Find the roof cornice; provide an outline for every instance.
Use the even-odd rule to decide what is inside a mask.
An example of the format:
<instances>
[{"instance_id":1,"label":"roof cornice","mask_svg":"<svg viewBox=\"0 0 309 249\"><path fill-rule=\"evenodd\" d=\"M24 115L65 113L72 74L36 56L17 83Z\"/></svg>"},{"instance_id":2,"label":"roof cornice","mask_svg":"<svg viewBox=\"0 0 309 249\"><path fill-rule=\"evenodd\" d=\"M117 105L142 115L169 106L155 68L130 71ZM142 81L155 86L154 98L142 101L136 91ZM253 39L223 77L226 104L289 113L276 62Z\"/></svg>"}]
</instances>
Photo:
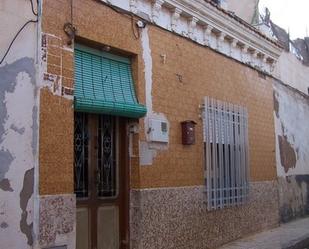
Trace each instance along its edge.
<instances>
[{"instance_id":1,"label":"roof cornice","mask_svg":"<svg viewBox=\"0 0 309 249\"><path fill-rule=\"evenodd\" d=\"M120 1L116 0L101 0L142 17L148 16L150 21L156 25L190 39L202 45L207 46L227 56L252 66L261 71L264 71L271 74L276 63L282 51L282 47L274 40L262 34L255 28L238 17L213 4L203 0L124 0Z\"/></svg>"}]
</instances>

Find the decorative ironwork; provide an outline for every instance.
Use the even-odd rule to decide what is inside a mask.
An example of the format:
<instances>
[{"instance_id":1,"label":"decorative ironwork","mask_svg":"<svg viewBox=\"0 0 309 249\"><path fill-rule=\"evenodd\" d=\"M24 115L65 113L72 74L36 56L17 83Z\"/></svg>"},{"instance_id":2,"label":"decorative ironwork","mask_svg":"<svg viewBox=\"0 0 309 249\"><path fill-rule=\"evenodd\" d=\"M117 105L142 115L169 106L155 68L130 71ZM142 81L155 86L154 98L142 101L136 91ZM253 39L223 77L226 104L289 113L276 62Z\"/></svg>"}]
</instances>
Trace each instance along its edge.
<instances>
[{"instance_id":1,"label":"decorative ironwork","mask_svg":"<svg viewBox=\"0 0 309 249\"><path fill-rule=\"evenodd\" d=\"M74 118L75 127L74 136L74 190L77 197L82 198L88 197L88 161L89 153L88 148L89 142L89 138L87 130L87 114L81 113L76 112Z\"/></svg>"},{"instance_id":2,"label":"decorative ironwork","mask_svg":"<svg viewBox=\"0 0 309 249\"><path fill-rule=\"evenodd\" d=\"M114 126L115 126L114 118L112 116L104 115L99 116L98 137L98 163L97 167L98 173L97 179L98 178L97 192L99 197L115 197L117 194L117 183L116 178L117 170L116 172L115 147L115 130Z\"/></svg>"}]
</instances>

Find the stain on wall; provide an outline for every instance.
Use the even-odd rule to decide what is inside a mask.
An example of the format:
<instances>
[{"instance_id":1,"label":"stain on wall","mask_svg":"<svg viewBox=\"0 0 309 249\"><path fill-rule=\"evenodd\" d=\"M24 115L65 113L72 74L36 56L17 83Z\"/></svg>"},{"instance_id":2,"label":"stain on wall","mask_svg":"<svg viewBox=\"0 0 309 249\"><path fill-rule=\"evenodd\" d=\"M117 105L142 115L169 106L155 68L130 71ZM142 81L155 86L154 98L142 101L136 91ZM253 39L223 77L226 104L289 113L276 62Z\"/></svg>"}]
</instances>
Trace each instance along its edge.
<instances>
[{"instance_id":1,"label":"stain on wall","mask_svg":"<svg viewBox=\"0 0 309 249\"><path fill-rule=\"evenodd\" d=\"M8 226L8 225L6 222L2 222L0 225L0 226L2 229L6 229Z\"/></svg>"},{"instance_id":2,"label":"stain on wall","mask_svg":"<svg viewBox=\"0 0 309 249\"><path fill-rule=\"evenodd\" d=\"M1 244L4 248L30 248L33 243L33 201L34 179L34 165L36 149L32 145L36 146L36 141L37 137L36 133L33 129L34 125L37 121L32 111L38 112L34 109L36 101L36 95L35 78L36 72L34 64L34 59L27 57L22 57L11 63L6 64L0 68L0 162L0 221L2 232L0 236Z\"/></svg>"},{"instance_id":3,"label":"stain on wall","mask_svg":"<svg viewBox=\"0 0 309 249\"><path fill-rule=\"evenodd\" d=\"M7 119L7 115L8 115L7 111L5 98L7 93L13 93L17 82L17 77L20 72L25 72L30 76L32 84L35 84L35 78L34 80L35 70L33 65L34 63L33 59L29 58L23 58L11 64L7 64L0 68L0 76L1 74L0 83L0 141L0 145L4 139L4 135L6 134L5 130L5 122ZM8 171L11 163L14 159L10 151L6 150L2 148L0 151L0 166L1 164L0 173L0 189L2 184L9 184L9 180L7 178L5 183L1 183L5 179L5 175ZM18 128L15 124L11 124L11 129L15 131L24 132L25 127Z\"/></svg>"},{"instance_id":4,"label":"stain on wall","mask_svg":"<svg viewBox=\"0 0 309 249\"><path fill-rule=\"evenodd\" d=\"M279 192L280 214L280 218L282 222L287 222L295 218L304 216L309 214L309 175L297 175L295 176L279 177L278 182Z\"/></svg>"},{"instance_id":5,"label":"stain on wall","mask_svg":"<svg viewBox=\"0 0 309 249\"><path fill-rule=\"evenodd\" d=\"M0 189L3 189L1 190L5 191L13 192L13 189L11 188L9 180L5 178L6 179L3 179L0 183Z\"/></svg>"},{"instance_id":6,"label":"stain on wall","mask_svg":"<svg viewBox=\"0 0 309 249\"><path fill-rule=\"evenodd\" d=\"M27 223L28 213L27 209L28 203L33 193L34 189L34 168L31 169L26 171L24 178L22 191L20 193L20 207L22 211L21 215L20 226L21 231L26 235L28 241L28 245L32 245L33 244L33 240L32 233L33 225L32 221L30 224Z\"/></svg>"},{"instance_id":7,"label":"stain on wall","mask_svg":"<svg viewBox=\"0 0 309 249\"><path fill-rule=\"evenodd\" d=\"M279 118L279 104L275 91L273 93L274 105L274 109L276 117Z\"/></svg>"},{"instance_id":8,"label":"stain on wall","mask_svg":"<svg viewBox=\"0 0 309 249\"><path fill-rule=\"evenodd\" d=\"M13 92L15 88L17 75L22 68L29 72L30 74L33 73L31 67L25 67L28 63L31 65L33 63L32 59L29 63L28 57L23 59L19 60L12 64L8 64L0 68L0 76L1 74L0 83L0 107L1 105L0 112L0 145L4 139L5 131L5 122L7 118L7 111L5 101L5 97L7 92ZM1 148L0 153L0 189L7 191L11 190L10 181L4 177L7 172L8 172L10 165L14 158L10 152L6 149Z\"/></svg>"},{"instance_id":9,"label":"stain on wall","mask_svg":"<svg viewBox=\"0 0 309 249\"><path fill-rule=\"evenodd\" d=\"M10 165L13 160L13 158L11 154L8 150L5 150L1 149L0 152L0 166L1 164L0 171L0 189L7 191L10 189L11 189L10 182L6 177L5 179L5 174L8 172L9 168ZM1 81L0 83L1 85ZM1 123L1 119L0 121Z\"/></svg>"},{"instance_id":10,"label":"stain on wall","mask_svg":"<svg viewBox=\"0 0 309 249\"><path fill-rule=\"evenodd\" d=\"M286 174L290 168L295 168L296 162L296 154L294 149L290 142L288 140L286 135L281 136L280 134L278 137L278 139L280 154L281 165L285 168L284 169Z\"/></svg>"}]
</instances>

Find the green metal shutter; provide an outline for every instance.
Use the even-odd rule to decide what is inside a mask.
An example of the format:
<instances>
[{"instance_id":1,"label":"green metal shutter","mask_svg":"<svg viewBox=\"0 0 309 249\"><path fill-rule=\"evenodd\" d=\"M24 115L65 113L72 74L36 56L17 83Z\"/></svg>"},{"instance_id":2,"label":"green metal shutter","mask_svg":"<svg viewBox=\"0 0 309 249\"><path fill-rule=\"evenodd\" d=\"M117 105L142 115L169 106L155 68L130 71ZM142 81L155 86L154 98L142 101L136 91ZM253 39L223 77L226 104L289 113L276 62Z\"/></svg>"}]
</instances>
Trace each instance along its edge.
<instances>
[{"instance_id":1,"label":"green metal shutter","mask_svg":"<svg viewBox=\"0 0 309 249\"><path fill-rule=\"evenodd\" d=\"M143 117L146 113L146 107L138 103L135 93L134 84L132 78L131 65L129 59L103 52L79 45L77 45L75 49L75 78L74 101L74 107L76 111L84 112L99 113L136 118Z\"/></svg>"}]
</instances>

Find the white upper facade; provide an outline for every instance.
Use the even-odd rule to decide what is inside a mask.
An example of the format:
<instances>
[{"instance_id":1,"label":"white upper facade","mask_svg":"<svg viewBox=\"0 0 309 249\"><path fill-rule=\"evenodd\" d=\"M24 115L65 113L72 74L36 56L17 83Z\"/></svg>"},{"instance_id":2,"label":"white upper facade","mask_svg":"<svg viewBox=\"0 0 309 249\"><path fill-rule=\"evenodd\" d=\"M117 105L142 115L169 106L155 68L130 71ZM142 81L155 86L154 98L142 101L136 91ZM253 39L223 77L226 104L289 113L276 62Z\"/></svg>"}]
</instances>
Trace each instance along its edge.
<instances>
[{"instance_id":1,"label":"white upper facade","mask_svg":"<svg viewBox=\"0 0 309 249\"><path fill-rule=\"evenodd\" d=\"M197 43L211 48L236 60L249 65L261 71L271 74L282 50L275 40L271 40L242 20L220 8L203 0L105 0L101 0L108 4L113 5L130 12L165 29L192 40Z\"/></svg>"}]
</instances>

